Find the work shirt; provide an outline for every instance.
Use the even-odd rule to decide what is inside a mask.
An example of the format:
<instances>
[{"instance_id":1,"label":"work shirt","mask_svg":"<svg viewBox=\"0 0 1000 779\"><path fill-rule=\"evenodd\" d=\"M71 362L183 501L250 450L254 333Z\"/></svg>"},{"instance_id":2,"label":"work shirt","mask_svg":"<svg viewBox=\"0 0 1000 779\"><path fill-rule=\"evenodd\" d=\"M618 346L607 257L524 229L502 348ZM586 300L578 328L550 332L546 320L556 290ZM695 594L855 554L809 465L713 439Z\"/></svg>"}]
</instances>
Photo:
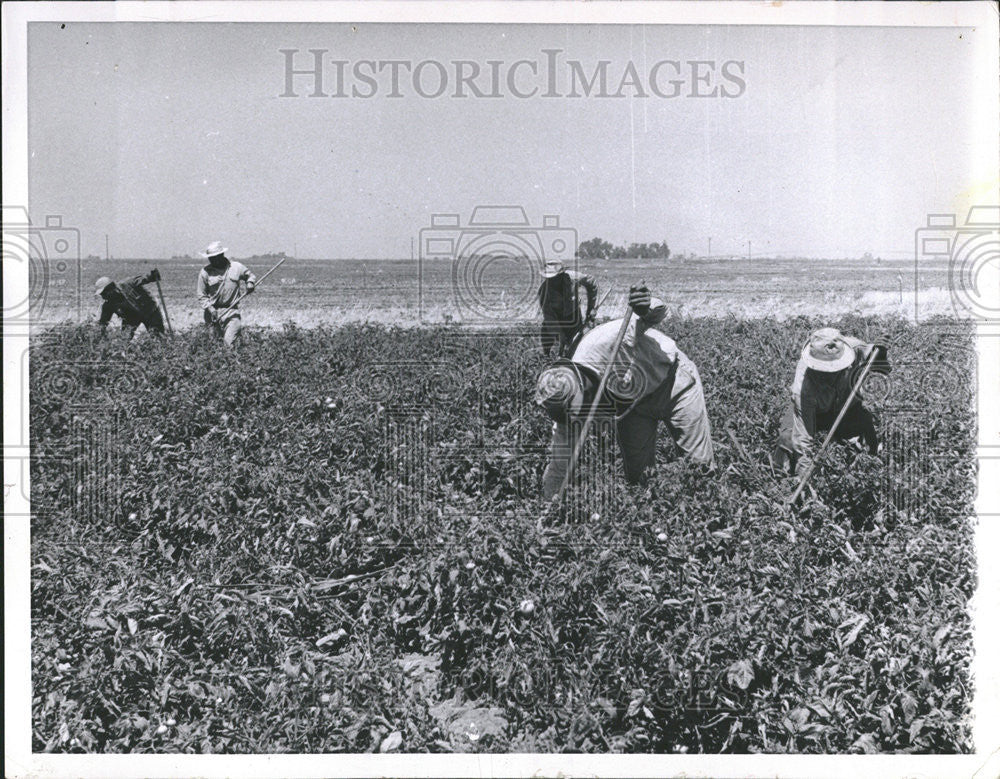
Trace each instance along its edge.
<instances>
[{"instance_id":1,"label":"work shirt","mask_svg":"<svg viewBox=\"0 0 1000 779\"><path fill-rule=\"evenodd\" d=\"M155 281L151 271L149 274L136 276L131 279L115 282L115 290L102 305L99 322L102 327L106 327L114 315L120 316L124 327L136 328L141 324L146 325L147 329L154 327L162 328L162 318L155 302L142 285Z\"/></svg>"},{"instance_id":2,"label":"work shirt","mask_svg":"<svg viewBox=\"0 0 1000 779\"><path fill-rule=\"evenodd\" d=\"M197 284L197 297L202 308L206 310L212 308L220 309L230 308L240 292L240 281L246 281L252 283L256 283L256 278L244 264L234 260L228 260L228 264L220 268L208 264L200 271Z\"/></svg>"},{"instance_id":3,"label":"work shirt","mask_svg":"<svg viewBox=\"0 0 1000 779\"><path fill-rule=\"evenodd\" d=\"M606 386L605 410L616 412L616 426L627 479L634 484L655 460L658 421L666 421L672 437L683 453L695 462L710 466L715 462L711 434L700 377L696 367L670 337L652 327L664 319L666 308L662 301L654 298L645 317L632 317ZM608 364L621 324L621 319L597 326L583 337L571 361L590 375L595 387ZM574 441L570 425L566 420L553 422L550 458L542 478L542 496L547 500L554 496L566 477ZM586 397L582 408L587 409L592 401Z\"/></svg>"},{"instance_id":4,"label":"work shirt","mask_svg":"<svg viewBox=\"0 0 1000 779\"><path fill-rule=\"evenodd\" d=\"M661 301L653 297L650 309L644 317L633 316L628 326L608 384L610 393L620 405L636 402L654 392L667 381L673 381L673 396L677 396L693 383L697 374L697 369L671 338L652 327L663 319L666 313L666 305ZM571 360L594 375L600 377L608 364L621 323L620 319L597 326L582 338Z\"/></svg>"},{"instance_id":5,"label":"work shirt","mask_svg":"<svg viewBox=\"0 0 1000 779\"><path fill-rule=\"evenodd\" d=\"M587 310L591 311L596 303L597 287L594 277L574 270L564 270L555 276L544 280L538 289L538 300L545 320L571 323L579 319L579 287L584 286L588 296Z\"/></svg>"}]
</instances>

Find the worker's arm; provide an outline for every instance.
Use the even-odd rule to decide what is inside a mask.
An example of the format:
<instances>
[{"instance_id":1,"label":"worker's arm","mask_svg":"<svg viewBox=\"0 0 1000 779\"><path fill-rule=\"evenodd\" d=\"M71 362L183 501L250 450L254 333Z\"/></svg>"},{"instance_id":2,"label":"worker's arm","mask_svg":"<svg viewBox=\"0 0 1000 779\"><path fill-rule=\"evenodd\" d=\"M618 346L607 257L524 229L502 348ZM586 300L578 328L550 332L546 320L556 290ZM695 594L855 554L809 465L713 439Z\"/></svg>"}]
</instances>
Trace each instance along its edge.
<instances>
[{"instance_id":1,"label":"worker's arm","mask_svg":"<svg viewBox=\"0 0 1000 779\"><path fill-rule=\"evenodd\" d=\"M817 446L815 438L817 432L816 419L816 407L815 400L810 393L804 391L799 394L798 398L793 398L792 411L793 416L791 436L794 451L797 456L795 472L801 474L811 471Z\"/></svg>"},{"instance_id":2,"label":"worker's arm","mask_svg":"<svg viewBox=\"0 0 1000 779\"><path fill-rule=\"evenodd\" d=\"M591 319L598 301L596 280L592 275L580 273L577 282L577 287L581 286L585 289L587 296L586 318Z\"/></svg>"},{"instance_id":3,"label":"worker's arm","mask_svg":"<svg viewBox=\"0 0 1000 779\"><path fill-rule=\"evenodd\" d=\"M650 307L648 312L644 315L640 317L640 321L644 328L650 327L659 323L665 318L667 311L667 306L663 301L653 296L650 300Z\"/></svg>"},{"instance_id":4,"label":"worker's arm","mask_svg":"<svg viewBox=\"0 0 1000 779\"><path fill-rule=\"evenodd\" d=\"M240 276L241 280L245 281L248 291L252 292L255 288L256 282L256 276L245 266L244 266Z\"/></svg>"},{"instance_id":5,"label":"worker's arm","mask_svg":"<svg viewBox=\"0 0 1000 779\"><path fill-rule=\"evenodd\" d=\"M586 319L590 320L593 314L597 304L597 287L596 280L593 276L574 270L567 270L566 272L573 284L574 293L578 299L580 287L583 287L587 296ZM544 285L540 292L544 289Z\"/></svg>"},{"instance_id":6,"label":"worker's arm","mask_svg":"<svg viewBox=\"0 0 1000 779\"><path fill-rule=\"evenodd\" d=\"M872 365L871 372L886 375L892 371L888 359L888 346L881 344L874 344L866 343L852 336L842 335L844 343L855 352L855 360L850 373L850 380L852 387L856 384L865 366L872 355L873 351L877 351L877 355Z\"/></svg>"},{"instance_id":7,"label":"worker's arm","mask_svg":"<svg viewBox=\"0 0 1000 779\"><path fill-rule=\"evenodd\" d=\"M636 335L641 334L644 330L657 324L663 320L666 314L666 305L662 300L653 297L646 286L631 286L629 296L629 303L639 320L636 325Z\"/></svg>"},{"instance_id":8,"label":"worker's arm","mask_svg":"<svg viewBox=\"0 0 1000 779\"><path fill-rule=\"evenodd\" d=\"M99 320L99 324L102 328L106 328L116 311L115 305L109 301L105 301L102 306Z\"/></svg>"},{"instance_id":9,"label":"worker's arm","mask_svg":"<svg viewBox=\"0 0 1000 779\"><path fill-rule=\"evenodd\" d=\"M208 288L208 274L203 268L198 277L196 291L197 298L202 308L206 310L212 306L213 298L210 294Z\"/></svg>"},{"instance_id":10,"label":"worker's arm","mask_svg":"<svg viewBox=\"0 0 1000 779\"><path fill-rule=\"evenodd\" d=\"M145 275L141 275L134 278L133 281L136 285L143 285L159 281L161 278L158 269L154 268Z\"/></svg>"},{"instance_id":11,"label":"worker's arm","mask_svg":"<svg viewBox=\"0 0 1000 779\"><path fill-rule=\"evenodd\" d=\"M801 414L801 418L806 431L811 439L815 438L817 429L816 420L817 411L814 396L804 388L800 395L799 409Z\"/></svg>"}]
</instances>

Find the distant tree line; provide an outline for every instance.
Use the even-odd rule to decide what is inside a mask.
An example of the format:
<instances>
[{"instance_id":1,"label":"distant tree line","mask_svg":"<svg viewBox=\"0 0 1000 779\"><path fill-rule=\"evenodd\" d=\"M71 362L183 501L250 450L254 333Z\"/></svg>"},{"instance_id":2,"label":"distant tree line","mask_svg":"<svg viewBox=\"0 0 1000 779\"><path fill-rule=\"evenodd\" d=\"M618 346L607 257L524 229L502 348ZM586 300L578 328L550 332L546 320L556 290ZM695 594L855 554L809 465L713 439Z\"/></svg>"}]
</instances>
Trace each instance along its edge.
<instances>
[{"instance_id":1,"label":"distant tree line","mask_svg":"<svg viewBox=\"0 0 1000 779\"><path fill-rule=\"evenodd\" d=\"M619 259L624 258L635 259L640 258L669 259L671 253L667 241L648 243L631 243L627 247L614 245L607 241L596 237L579 244L576 256L581 259Z\"/></svg>"},{"instance_id":2,"label":"distant tree line","mask_svg":"<svg viewBox=\"0 0 1000 779\"><path fill-rule=\"evenodd\" d=\"M289 257L286 252L280 251L282 252L269 252L262 254L256 254L246 259L250 261L274 261Z\"/></svg>"},{"instance_id":3,"label":"distant tree line","mask_svg":"<svg viewBox=\"0 0 1000 779\"><path fill-rule=\"evenodd\" d=\"M259 254L244 258L248 261L253 261L276 260L283 258L291 258L284 252L267 252L269 253ZM194 257L188 254L178 255L176 254L171 257L172 260L181 260L204 259L200 256ZM231 260L235 258L230 256Z\"/></svg>"}]
</instances>

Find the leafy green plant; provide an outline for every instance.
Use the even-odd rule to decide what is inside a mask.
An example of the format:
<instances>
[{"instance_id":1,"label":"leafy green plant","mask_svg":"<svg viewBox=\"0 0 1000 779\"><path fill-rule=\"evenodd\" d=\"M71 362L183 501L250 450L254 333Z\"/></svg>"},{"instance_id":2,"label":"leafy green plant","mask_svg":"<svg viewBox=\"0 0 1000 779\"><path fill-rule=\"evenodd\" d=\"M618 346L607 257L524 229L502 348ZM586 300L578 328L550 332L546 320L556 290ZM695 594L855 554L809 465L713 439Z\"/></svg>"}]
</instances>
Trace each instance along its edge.
<instances>
[{"instance_id":1,"label":"leafy green plant","mask_svg":"<svg viewBox=\"0 0 1000 779\"><path fill-rule=\"evenodd\" d=\"M708 478L679 459L664 435L656 475L645 489L627 488L618 474L595 468L594 507L542 524L537 491L550 425L530 404L534 379L543 364L531 334L370 327L247 333L238 356L193 333L146 345L140 356L78 328L52 330L34 339L31 355L33 748L61 752L584 751L641 752L968 752L971 635L967 607L975 585L973 541L974 415L964 392L974 364L955 348L970 332L913 326L899 319L850 318L835 324L850 332L884 334L897 364L891 389L910 403L904 412L878 401L887 447L875 458L838 444L816 470L813 495L795 511L784 508L789 487L766 464L798 350L816 321L673 319L661 325L699 365L718 447L719 475ZM957 380L945 386L922 383L922 370L948 358ZM917 448L891 432L920 433Z\"/></svg>"}]
</instances>

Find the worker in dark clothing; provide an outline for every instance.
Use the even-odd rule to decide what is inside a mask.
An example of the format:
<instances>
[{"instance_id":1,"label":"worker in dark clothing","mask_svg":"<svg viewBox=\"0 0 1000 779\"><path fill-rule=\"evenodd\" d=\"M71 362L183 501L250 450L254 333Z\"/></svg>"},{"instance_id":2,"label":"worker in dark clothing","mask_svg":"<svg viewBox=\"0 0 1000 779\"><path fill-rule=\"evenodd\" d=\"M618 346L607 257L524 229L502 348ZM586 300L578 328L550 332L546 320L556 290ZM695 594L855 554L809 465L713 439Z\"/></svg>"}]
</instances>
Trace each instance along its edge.
<instances>
[{"instance_id":1,"label":"worker in dark clothing","mask_svg":"<svg viewBox=\"0 0 1000 779\"><path fill-rule=\"evenodd\" d=\"M543 351L547 355L558 342L558 356L567 357L571 345L587 323L591 324L597 300L597 287L594 277L566 268L560 260L549 260L542 271L543 281L538 290L538 297L543 316L541 339ZM587 294L586 318L581 318L579 300L579 286L584 286Z\"/></svg>"},{"instance_id":2,"label":"worker in dark clothing","mask_svg":"<svg viewBox=\"0 0 1000 779\"><path fill-rule=\"evenodd\" d=\"M144 289L143 285L159 281L161 277L155 268L144 276L140 275L128 280L116 282L107 277L100 277L96 283L96 294L104 300L99 321L103 335L112 317L117 314L122 321L122 329L131 341L139 324L144 325L147 331L159 335L164 334L164 324L161 312L151 295Z\"/></svg>"},{"instance_id":3,"label":"worker in dark clothing","mask_svg":"<svg viewBox=\"0 0 1000 779\"><path fill-rule=\"evenodd\" d=\"M784 473L808 472L813 461L816 438L829 431L844 405L873 351L878 351L870 371L887 375L891 370L885 345L865 343L834 328L823 328L812 334L802 350L791 387L789 402L781 421L777 445L772 457L773 464ZM879 445L876 419L864 404L862 394L856 393L836 432L835 440L861 439L871 455L876 455Z\"/></svg>"}]
</instances>

